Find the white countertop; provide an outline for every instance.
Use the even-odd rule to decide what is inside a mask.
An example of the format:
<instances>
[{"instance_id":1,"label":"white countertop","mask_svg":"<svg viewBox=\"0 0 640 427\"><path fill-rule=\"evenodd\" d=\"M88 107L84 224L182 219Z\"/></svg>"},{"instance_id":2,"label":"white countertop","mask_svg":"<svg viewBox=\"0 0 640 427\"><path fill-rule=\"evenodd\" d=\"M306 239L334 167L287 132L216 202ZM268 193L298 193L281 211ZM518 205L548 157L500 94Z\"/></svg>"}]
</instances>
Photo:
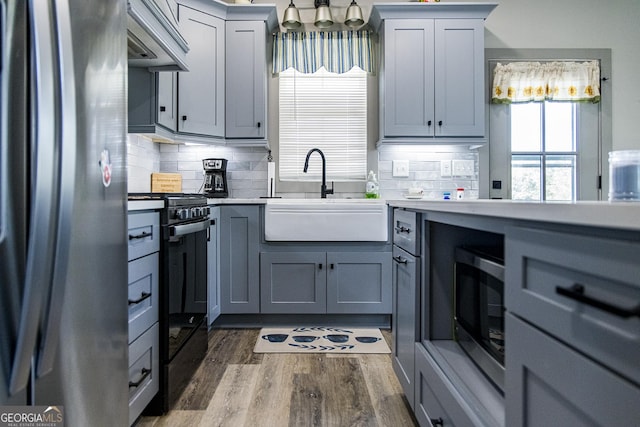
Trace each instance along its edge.
<instances>
[{"instance_id":1,"label":"white countertop","mask_svg":"<svg viewBox=\"0 0 640 427\"><path fill-rule=\"evenodd\" d=\"M618 202L614 203L606 202L522 202L507 200L453 200L449 201L441 200L386 200L391 207L402 207L412 209L439 212L476 215L522 220L539 221L555 223L630 230L640 231L640 203L628 202Z\"/></svg>"}]
</instances>

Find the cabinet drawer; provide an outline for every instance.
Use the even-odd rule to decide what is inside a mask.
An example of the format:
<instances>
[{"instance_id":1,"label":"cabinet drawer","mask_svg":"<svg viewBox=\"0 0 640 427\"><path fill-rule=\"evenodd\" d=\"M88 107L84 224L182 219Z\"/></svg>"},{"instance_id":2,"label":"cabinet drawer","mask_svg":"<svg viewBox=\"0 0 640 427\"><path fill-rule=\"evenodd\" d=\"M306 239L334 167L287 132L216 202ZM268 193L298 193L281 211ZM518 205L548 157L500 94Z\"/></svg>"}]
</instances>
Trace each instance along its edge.
<instances>
[{"instance_id":1,"label":"cabinet drawer","mask_svg":"<svg viewBox=\"0 0 640 427\"><path fill-rule=\"evenodd\" d=\"M519 228L511 228L506 233L506 271L505 302L507 309L553 335L578 350L640 385L640 365L636 362L640 351L640 318L637 313L640 302L640 243ZM615 310L632 310L635 306L635 315L626 315Z\"/></svg>"},{"instance_id":2,"label":"cabinet drawer","mask_svg":"<svg viewBox=\"0 0 640 427\"><path fill-rule=\"evenodd\" d=\"M159 356L158 352L159 334L158 324L156 323L148 330L137 339L129 345L129 425L133 423L152 399L157 393L159 389Z\"/></svg>"},{"instance_id":3,"label":"cabinet drawer","mask_svg":"<svg viewBox=\"0 0 640 427\"><path fill-rule=\"evenodd\" d=\"M394 209L393 238L393 243L410 253L417 256L420 256L420 214L416 212L408 211L398 208Z\"/></svg>"},{"instance_id":4,"label":"cabinet drawer","mask_svg":"<svg viewBox=\"0 0 640 427\"><path fill-rule=\"evenodd\" d=\"M415 343L415 415L421 427L436 425L447 426L470 427L475 425L453 398L451 385L446 383L447 379L441 376L437 370L427 352L420 343Z\"/></svg>"},{"instance_id":5,"label":"cabinet drawer","mask_svg":"<svg viewBox=\"0 0 640 427\"><path fill-rule=\"evenodd\" d=\"M156 212L134 212L128 214L128 261L159 251L160 243L159 214Z\"/></svg>"},{"instance_id":6,"label":"cabinet drawer","mask_svg":"<svg viewBox=\"0 0 640 427\"><path fill-rule=\"evenodd\" d=\"M506 352L506 365L509 374L506 378L506 426L637 426L640 419L640 388L577 352L555 339L512 315L506 314L506 331L508 338Z\"/></svg>"},{"instance_id":7,"label":"cabinet drawer","mask_svg":"<svg viewBox=\"0 0 640 427\"><path fill-rule=\"evenodd\" d=\"M158 285L158 253L155 253L129 262L128 267L128 319L129 344L158 320L159 315L158 306L159 302Z\"/></svg>"}]
</instances>

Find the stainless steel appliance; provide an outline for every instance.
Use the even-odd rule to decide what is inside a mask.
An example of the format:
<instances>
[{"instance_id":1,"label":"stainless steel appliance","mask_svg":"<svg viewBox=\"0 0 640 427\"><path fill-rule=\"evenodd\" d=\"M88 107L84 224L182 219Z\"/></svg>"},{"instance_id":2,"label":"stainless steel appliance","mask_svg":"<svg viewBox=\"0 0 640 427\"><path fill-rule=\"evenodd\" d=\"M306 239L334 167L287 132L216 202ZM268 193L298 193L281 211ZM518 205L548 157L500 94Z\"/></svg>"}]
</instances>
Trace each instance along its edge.
<instances>
[{"instance_id":1,"label":"stainless steel appliance","mask_svg":"<svg viewBox=\"0 0 640 427\"><path fill-rule=\"evenodd\" d=\"M160 373L160 390L148 407L146 413L155 415L165 413L172 408L204 358L207 351L207 244L210 222L206 196L199 194L148 193L146 194L130 194L129 199L159 199L164 201L166 207L161 211L160 220L162 237L160 250L161 268L159 288L159 319L160 335L159 352L161 368Z\"/></svg>"},{"instance_id":2,"label":"stainless steel appliance","mask_svg":"<svg viewBox=\"0 0 640 427\"><path fill-rule=\"evenodd\" d=\"M0 116L0 405L62 406L65 425L75 426L103 424L107 415L109 425L128 425L127 307L126 174L126 2L99 0L0 0Z\"/></svg>"},{"instance_id":3,"label":"stainless steel appliance","mask_svg":"<svg viewBox=\"0 0 640 427\"><path fill-rule=\"evenodd\" d=\"M214 198L224 198L228 197L228 186L226 173L227 163L227 159L215 159L212 158L208 159L203 159L203 166L205 174L204 191L206 196Z\"/></svg>"},{"instance_id":4,"label":"stainless steel appliance","mask_svg":"<svg viewBox=\"0 0 640 427\"><path fill-rule=\"evenodd\" d=\"M504 355L505 343L504 320L505 311L504 304L504 262L501 248L491 247L457 247L455 253L455 269L454 290L455 316L454 320L456 340L469 356L501 391L504 387Z\"/></svg>"}]
</instances>

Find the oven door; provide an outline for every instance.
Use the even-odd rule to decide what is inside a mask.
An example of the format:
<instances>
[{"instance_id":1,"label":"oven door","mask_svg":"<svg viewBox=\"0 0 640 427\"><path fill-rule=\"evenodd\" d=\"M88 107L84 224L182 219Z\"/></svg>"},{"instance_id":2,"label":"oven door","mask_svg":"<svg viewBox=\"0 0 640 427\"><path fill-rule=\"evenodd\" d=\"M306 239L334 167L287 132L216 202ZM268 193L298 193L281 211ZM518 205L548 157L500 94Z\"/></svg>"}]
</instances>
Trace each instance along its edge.
<instances>
[{"instance_id":1,"label":"oven door","mask_svg":"<svg viewBox=\"0 0 640 427\"><path fill-rule=\"evenodd\" d=\"M207 301L207 236L209 225L209 219L200 222L170 226L168 233L170 237L165 246L165 274L164 279L166 316L168 340L168 360L172 360L197 329L202 325L206 315Z\"/></svg>"}]
</instances>

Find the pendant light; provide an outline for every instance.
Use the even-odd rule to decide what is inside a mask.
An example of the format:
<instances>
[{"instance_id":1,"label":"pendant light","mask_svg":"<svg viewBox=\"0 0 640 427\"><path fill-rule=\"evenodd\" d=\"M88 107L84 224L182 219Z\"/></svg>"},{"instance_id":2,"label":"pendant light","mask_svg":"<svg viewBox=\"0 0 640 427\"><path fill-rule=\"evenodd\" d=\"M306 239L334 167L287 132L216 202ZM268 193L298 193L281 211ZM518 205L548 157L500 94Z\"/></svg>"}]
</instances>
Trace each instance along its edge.
<instances>
[{"instance_id":1,"label":"pendant light","mask_svg":"<svg viewBox=\"0 0 640 427\"><path fill-rule=\"evenodd\" d=\"M364 24L363 14L361 8L357 4L355 0L352 1L346 12L345 24L348 26L353 28L358 27Z\"/></svg>"},{"instance_id":2,"label":"pendant light","mask_svg":"<svg viewBox=\"0 0 640 427\"><path fill-rule=\"evenodd\" d=\"M292 0L284 13L282 24L284 28L291 29L297 29L302 25L298 9L297 9Z\"/></svg>"},{"instance_id":3,"label":"pendant light","mask_svg":"<svg viewBox=\"0 0 640 427\"><path fill-rule=\"evenodd\" d=\"M329 6L329 0L315 0L314 3L316 10L315 18L314 23L316 27L321 28L327 28L333 25L334 23Z\"/></svg>"}]
</instances>

